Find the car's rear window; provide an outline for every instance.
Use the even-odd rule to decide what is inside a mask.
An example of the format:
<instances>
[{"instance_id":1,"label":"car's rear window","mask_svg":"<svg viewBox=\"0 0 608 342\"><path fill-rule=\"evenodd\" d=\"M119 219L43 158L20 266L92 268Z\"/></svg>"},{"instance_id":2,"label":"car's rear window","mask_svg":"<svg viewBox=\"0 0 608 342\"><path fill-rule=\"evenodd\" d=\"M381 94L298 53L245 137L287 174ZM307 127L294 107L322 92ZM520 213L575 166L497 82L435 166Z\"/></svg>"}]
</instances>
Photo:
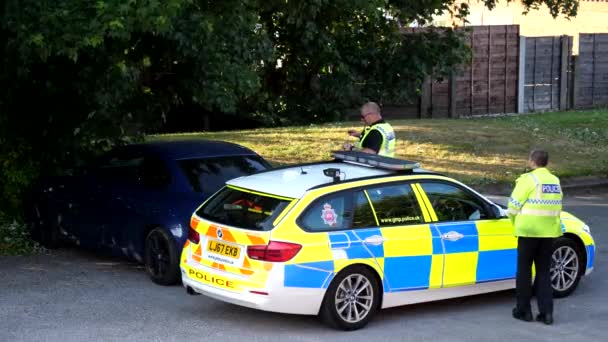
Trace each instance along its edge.
<instances>
[{"instance_id":1,"label":"car's rear window","mask_svg":"<svg viewBox=\"0 0 608 342\"><path fill-rule=\"evenodd\" d=\"M225 185L225 181L235 178L252 174L270 168L269 164L259 157L255 156L228 156L222 157L178 160L178 163L188 179L191 186L194 191L203 193L208 196L214 193Z\"/></svg>"},{"instance_id":2,"label":"car's rear window","mask_svg":"<svg viewBox=\"0 0 608 342\"><path fill-rule=\"evenodd\" d=\"M195 213L200 217L213 222L250 230L267 231L273 229L273 223L276 218L286 207L289 203L290 199L250 192L227 186L218 192Z\"/></svg>"}]
</instances>

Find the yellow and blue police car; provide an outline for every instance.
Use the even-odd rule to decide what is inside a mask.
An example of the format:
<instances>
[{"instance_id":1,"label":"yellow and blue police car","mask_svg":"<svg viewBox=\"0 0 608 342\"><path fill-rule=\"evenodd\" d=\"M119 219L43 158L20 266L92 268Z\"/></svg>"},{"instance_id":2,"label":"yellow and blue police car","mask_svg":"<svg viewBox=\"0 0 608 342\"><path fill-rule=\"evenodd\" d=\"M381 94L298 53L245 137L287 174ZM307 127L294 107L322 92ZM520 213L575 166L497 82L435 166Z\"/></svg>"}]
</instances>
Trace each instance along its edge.
<instances>
[{"instance_id":1,"label":"yellow and blue police car","mask_svg":"<svg viewBox=\"0 0 608 342\"><path fill-rule=\"evenodd\" d=\"M183 249L180 263L183 284L189 294L200 294L239 305L281 313L317 315L332 326L346 330L358 329L366 325L378 309L515 288L517 239L505 209L459 181L421 168L419 163L357 152L333 152L333 160L274 169L231 180L193 213L188 238ZM595 243L586 224L567 212L561 212L563 236L555 240L551 276L555 296L566 296L574 290L582 276L593 271Z\"/></svg>"}]
</instances>

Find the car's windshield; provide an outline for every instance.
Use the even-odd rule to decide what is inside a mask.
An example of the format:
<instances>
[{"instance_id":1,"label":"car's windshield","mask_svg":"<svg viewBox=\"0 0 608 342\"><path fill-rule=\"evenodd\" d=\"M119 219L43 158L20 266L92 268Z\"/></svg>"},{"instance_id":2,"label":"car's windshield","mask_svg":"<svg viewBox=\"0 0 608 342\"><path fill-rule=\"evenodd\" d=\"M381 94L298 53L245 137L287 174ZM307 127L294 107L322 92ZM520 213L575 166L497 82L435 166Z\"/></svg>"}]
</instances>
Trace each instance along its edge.
<instances>
[{"instance_id":1,"label":"car's windshield","mask_svg":"<svg viewBox=\"0 0 608 342\"><path fill-rule=\"evenodd\" d=\"M213 222L251 230L266 231L272 229L274 220L285 208L289 204L290 199L249 192L227 186L213 196L209 201L196 212L199 217Z\"/></svg>"},{"instance_id":2,"label":"car's windshield","mask_svg":"<svg viewBox=\"0 0 608 342\"><path fill-rule=\"evenodd\" d=\"M270 166L262 158L255 156L228 156L222 157L178 160L178 163L185 174L193 190L197 192L202 192L208 196L214 193L222 187L227 180L243 176L252 174L256 172L268 169Z\"/></svg>"}]
</instances>

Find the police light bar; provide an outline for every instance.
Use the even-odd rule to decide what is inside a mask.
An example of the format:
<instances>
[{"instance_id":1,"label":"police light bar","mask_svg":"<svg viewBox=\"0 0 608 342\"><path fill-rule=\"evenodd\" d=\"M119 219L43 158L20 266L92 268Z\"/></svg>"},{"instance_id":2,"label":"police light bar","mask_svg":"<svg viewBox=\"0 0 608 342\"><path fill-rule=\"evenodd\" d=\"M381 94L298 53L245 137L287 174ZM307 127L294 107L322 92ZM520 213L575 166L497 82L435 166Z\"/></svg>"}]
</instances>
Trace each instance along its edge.
<instances>
[{"instance_id":1,"label":"police light bar","mask_svg":"<svg viewBox=\"0 0 608 342\"><path fill-rule=\"evenodd\" d=\"M416 168L420 168L420 163L406 160L388 157L357 151L336 151L331 154L336 160L340 160L347 162L378 168L400 171L405 170L412 170Z\"/></svg>"}]
</instances>

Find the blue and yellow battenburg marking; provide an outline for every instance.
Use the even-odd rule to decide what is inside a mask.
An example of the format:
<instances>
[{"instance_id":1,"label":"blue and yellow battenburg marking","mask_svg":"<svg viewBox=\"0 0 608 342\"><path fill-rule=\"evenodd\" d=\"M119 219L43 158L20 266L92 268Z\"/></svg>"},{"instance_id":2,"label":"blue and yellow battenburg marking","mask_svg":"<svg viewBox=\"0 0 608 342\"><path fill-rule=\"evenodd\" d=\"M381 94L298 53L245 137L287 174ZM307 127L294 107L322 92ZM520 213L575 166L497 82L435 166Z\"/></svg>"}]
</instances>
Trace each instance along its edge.
<instances>
[{"instance_id":1,"label":"blue and yellow battenburg marking","mask_svg":"<svg viewBox=\"0 0 608 342\"><path fill-rule=\"evenodd\" d=\"M458 286L495 281L514 279L516 271L517 249L517 239L512 233L512 228L508 220L498 221L474 221L454 223L438 223L399 227L352 230L326 233L328 246L333 252L329 260L297 263L285 265L284 287L327 288L336 273L348 265L370 260L379 266L385 292L396 292ZM384 243L377 245L370 245L363 242L367 237L380 237L384 239ZM455 231L464 236L453 242L441 236ZM593 245L587 245L588 267L593 264Z\"/></svg>"}]
</instances>

